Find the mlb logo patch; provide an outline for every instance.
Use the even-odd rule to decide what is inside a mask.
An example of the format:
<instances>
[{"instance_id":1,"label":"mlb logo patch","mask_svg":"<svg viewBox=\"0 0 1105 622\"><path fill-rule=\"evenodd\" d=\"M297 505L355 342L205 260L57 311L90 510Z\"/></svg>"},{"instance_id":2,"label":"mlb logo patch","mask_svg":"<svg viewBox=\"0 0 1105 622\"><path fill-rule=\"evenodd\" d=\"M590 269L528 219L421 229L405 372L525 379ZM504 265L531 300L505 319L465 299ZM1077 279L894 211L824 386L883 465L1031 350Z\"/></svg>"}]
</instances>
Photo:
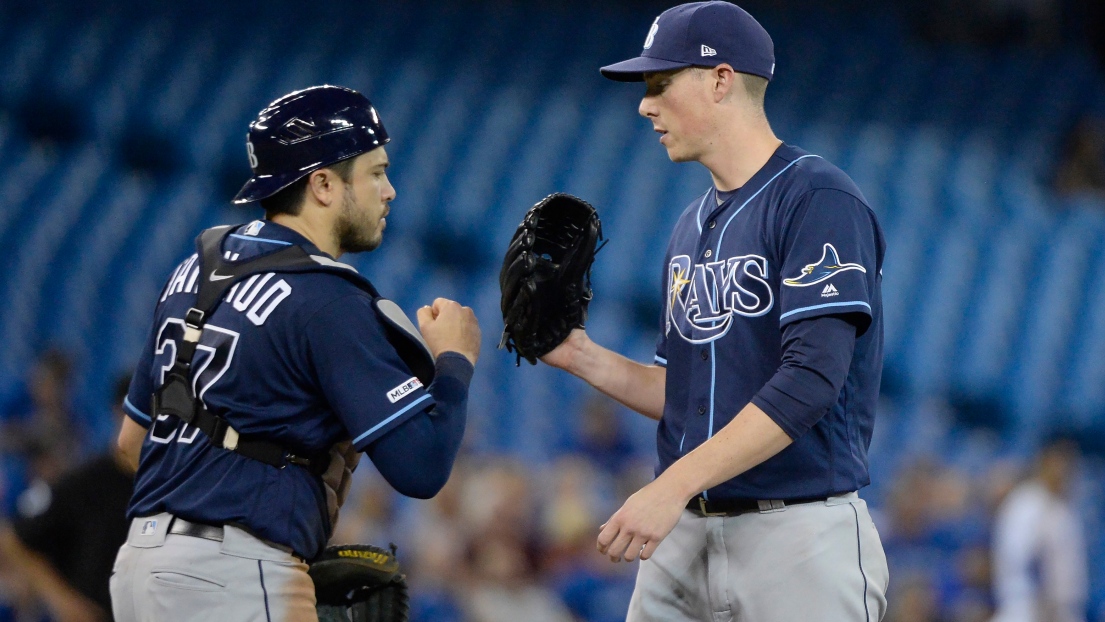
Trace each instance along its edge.
<instances>
[{"instance_id":1,"label":"mlb logo patch","mask_svg":"<svg viewBox=\"0 0 1105 622\"><path fill-rule=\"evenodd\" d=\"M420 380L416 377L412 377L412 378L400 385L387 392L387 397L392 404L397 402L404 397L416 389L420 388L423 386Z\"/></svg>"},{"instance_id":2,"label":"mlb logo patch","mask_svg":"<svg viewBox=\"0 0 1105 622\"><path fill-rule=\"evenodd\" d=\"M145 536L155 535L158 520L147 520L143 525L141 530L140 535Z\"/></svg>"}]
</instances>

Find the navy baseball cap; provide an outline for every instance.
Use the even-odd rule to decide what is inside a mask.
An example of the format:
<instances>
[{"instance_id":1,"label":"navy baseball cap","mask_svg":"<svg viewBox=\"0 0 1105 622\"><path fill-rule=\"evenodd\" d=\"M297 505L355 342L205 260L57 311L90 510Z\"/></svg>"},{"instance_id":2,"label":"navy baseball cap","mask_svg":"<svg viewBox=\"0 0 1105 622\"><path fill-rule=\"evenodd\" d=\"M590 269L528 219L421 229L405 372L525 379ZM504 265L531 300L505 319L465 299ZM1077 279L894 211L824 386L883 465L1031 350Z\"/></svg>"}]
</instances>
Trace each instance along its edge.
<instances>
[{"instance_id":1,"label":"navy baseball cap","mask_svg":"<svg viewBox=\"0 0 1105 622\"><path fill-rule=\"evenodd\" d=\"M735 71L764 77L770 81L773 77L775 65L773 43L767 31L747 12L732 3L720 1L685 3L669 9L656 18L649 31L640 56L601 68L602 75L612 80L626 82L639 82L644 80L644 73L660 72L692 66L714 67L727 62Z\"/></svg>"},{"instance_id":2,"label":"navy baseball cap","mask_svg":"<svg viewBox=\"0 0 1105 622\"><path fill-rule=\"evenodd\" d=\"M323 85L292 92L278 99L261 111L249 127L247 149L253 174L233 199L236 205L270 197L313 171L382 146L390 140L371 102L359 92L339 86Z\"/></svg>"}]
</instances>

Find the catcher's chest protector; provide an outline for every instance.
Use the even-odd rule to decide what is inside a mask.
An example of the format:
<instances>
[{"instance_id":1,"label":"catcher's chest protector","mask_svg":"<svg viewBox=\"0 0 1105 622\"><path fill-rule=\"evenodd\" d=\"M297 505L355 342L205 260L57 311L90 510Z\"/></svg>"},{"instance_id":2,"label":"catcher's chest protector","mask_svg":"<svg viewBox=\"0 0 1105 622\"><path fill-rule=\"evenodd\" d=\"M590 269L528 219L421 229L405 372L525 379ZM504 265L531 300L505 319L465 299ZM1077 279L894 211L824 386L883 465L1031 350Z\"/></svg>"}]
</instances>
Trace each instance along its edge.
<instances>
[{"instance_id":1,"label":"catcher's chest protector","mask_svg":"<svg viewBox=\"0 0 1105 622\"><path fill-rule=\"evenodd\" d=\"M434 361L427 345L412 323L394 303L381 297L372 285L351 267L326 257L309 255L302 247L295 245L243 262L228 261L222 257L222 242L235 227L223 226L205 230L197 239L200 267L198 293L195 306L186 313L184 336L171 369L166 373L164 383L153 394L152 412L155 416L170 415L198 428L215 445L280 468L292 464L306 468L319 476L329 466L329 452L313 455L296 455L279 444L262 439L244 438L224 419L208 411L194 393L191 383L192 362L206 323L232 286L247 277L264 272L301 272L320 271L338 274L372 296L374 308L387 327L388 341L425 386L433 381Z\"/></svg>"}]
</instances>

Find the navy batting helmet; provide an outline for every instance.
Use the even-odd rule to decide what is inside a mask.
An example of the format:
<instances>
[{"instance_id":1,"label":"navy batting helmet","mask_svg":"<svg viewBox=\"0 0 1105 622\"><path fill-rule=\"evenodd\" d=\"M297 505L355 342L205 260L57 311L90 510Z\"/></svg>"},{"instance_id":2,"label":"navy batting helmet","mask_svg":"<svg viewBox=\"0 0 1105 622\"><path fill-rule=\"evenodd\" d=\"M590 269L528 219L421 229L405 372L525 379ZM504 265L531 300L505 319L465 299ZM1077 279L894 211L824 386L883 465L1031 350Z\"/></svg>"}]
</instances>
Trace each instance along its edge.
<instances>
[{"instance_id":1,"label":"navy batting helmet","mask_svg":"<svg viewBox=\"0 0 1105 622\"><path fill-rule=\"evenodd\" d=\"M371 102L357 91L343 87L324 85L293 92L278 99L261 111L249 127L247 149L253 174L232 201L237 204L261 200L273 195L315 170L374 149L389 142L389 138Z\"/></svg>"}]
</instances>

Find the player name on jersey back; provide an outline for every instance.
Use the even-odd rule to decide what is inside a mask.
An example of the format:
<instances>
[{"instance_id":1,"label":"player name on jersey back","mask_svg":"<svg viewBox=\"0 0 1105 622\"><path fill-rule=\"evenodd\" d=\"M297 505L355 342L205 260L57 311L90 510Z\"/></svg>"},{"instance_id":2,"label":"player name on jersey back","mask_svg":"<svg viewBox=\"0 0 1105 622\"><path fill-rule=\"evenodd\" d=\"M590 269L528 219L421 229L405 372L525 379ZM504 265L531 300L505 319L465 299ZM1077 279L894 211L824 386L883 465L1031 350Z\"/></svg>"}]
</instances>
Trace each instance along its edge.
<instances>
[{"instance_id":1,"label":"player name on jersey back","mask_svg":"<svg viewBox=\"0 0 1105 622\"><path fill-rule=\"evenodd\" d=\"M292 287L283 279L277 279L274 283L275 272L256 274L232 286L223 300L231 305L237 312L244 312L247 318L256 326L261 326L278 306L292 293ZM198 294L199 285L198 281L200 269L197 254L194 254L175 270L158 302L163 302L175 294L184 293Z\"/></svg>"}]
</instances>

